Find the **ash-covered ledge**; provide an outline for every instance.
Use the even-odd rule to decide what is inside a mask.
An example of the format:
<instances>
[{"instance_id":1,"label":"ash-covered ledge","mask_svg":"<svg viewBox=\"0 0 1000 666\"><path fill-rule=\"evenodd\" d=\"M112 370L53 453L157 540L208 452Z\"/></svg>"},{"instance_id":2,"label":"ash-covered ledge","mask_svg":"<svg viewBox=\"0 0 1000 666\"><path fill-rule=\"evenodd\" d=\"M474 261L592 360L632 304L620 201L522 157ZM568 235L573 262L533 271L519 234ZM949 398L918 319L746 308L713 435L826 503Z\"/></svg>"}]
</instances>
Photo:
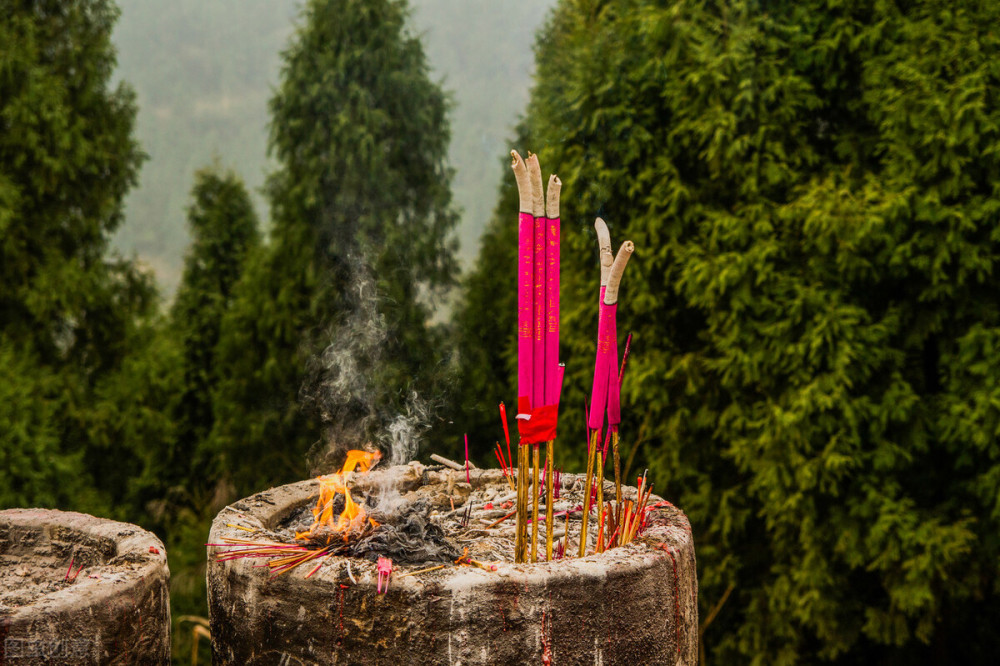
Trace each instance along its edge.
<instances>
[{"instance_id":1,"label":"ash-covered ledge","mask_svg":"<svg viewBox=\"0 0 1000 666\"><path fill-rule=\"evenodd\" d=\"M163 544L152 534L133 525L73 512L38 509L13 509L0 511L0 664L32 665L37 664L168 664L170 660L170 619L168 593L169 574Z\"/></svg>"},{"instance_id":2,"label":"ash-covered ledge","mask_svg":"<svg viewBox=\"0 0 1000 666\"><path fill-rule=\"evenodd\" d=\"M379 595L376 564L360 557L329 557L312 573L313 564L275 576L253 557L215 561L223 547L209 547L208 588L214 664L509 664L532 663L573 664L697 664L697 588L694 546L689 523L683 512L653 495L649 504L659 504L641 537L627 545L584 557L514 565L512 540L506 560L481 558L497 571L448 564L434 571L406 575L428 568L432 563L395 565L387 592ZM463 473L412 463L356 476L350 485L356 500L395 489L405 502L428 502L438 520L462 515L462 506L483 496L504 499L510 490L500 470L471 470L471 488ZM315 479L267 490L227 506L213 522L209 543L253 539L251 529L272 535L316 500L319 484ZM563 495L582 494L582 475L562 475ZM571 555L576 555L578 528L570 524ZM623 488L625 498L636 498L636 488ZM492 531L480 520L484 541Z\"/></svg>"}]
</instances>

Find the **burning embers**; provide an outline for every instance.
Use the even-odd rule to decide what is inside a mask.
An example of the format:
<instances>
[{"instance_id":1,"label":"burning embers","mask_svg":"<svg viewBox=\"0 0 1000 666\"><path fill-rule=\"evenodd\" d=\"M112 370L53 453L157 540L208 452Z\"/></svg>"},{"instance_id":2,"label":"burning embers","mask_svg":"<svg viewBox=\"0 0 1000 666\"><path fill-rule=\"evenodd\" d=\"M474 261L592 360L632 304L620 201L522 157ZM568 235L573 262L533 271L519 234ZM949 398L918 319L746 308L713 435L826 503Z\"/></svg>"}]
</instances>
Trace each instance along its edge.
<instances>
[{"instance_id":1,"label":"burning embers","mask_svg":"<svg viewBox=\"0 0 1000 666\"><path fill-rule=\"evenodd\" d=\"M308 530L296 533L295 539L325 539L329 544L336 536L347 542L353 534L363 533L370 528L378 527L378 523L368 515L362 505L354 501L347 483L354 472L367 473L381 458L381 453L377 451L350 450L347 454L347 458L340 472L320 477L320 492L316 507L313 510L314 521ZM337 507L342 504L344 509L337 514Z\"/></svg>"},{"instance_id":2,"label":"burning embers","mask_svg":"<svg viewBox=\"0 0 1000 666\"><path fill-rule=\"evenodd\" d=\"M330 556L355 557L375 562L379 560L415 563L450 561L459 556L458 548L448 542L442 529L431 522L431 507L424 500L400 501L396 490L379 490L379 482L354 485L355 476L365 474L380 461L382 453L352 450L339 472L320 477L319 497L312 507L305 506L273 529L232 524L228 526L250 533L246 539L224 538L222 543L209 543L209 547L226 548L215 553L216 562L245 558L264 558L273 578L307 563L311 567L306 577L312 576ZM359 486L367 488L359 494Z\"/></svg>"}]
</instances>

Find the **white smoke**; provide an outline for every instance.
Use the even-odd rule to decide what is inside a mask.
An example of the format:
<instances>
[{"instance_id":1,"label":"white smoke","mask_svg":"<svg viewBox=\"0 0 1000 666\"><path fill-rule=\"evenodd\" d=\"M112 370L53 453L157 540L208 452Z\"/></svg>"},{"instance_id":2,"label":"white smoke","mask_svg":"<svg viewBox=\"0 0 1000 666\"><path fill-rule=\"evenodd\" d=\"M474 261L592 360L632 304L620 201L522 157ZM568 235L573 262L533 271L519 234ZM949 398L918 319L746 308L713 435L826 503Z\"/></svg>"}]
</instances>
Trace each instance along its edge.
<instances>
[{"instance_id":1,"label":"white smoke","mask_svg":"<svg viewBox=\"0 0 1000 666\"><path fill-rule=\"evenodd\" d=\"M324 427L324 435L310 453L312 467L319 473L329 472L341 459L345 450L378 448L383 454L383 464L403 464L414 458L430 420L430 406L410 387L380 387L376 385L379 370L384 362L384 350L390 334L380 307L380 300L376 283L369 268L360 257L348 257L350 288L346 291L348 304L344 319L331 331L329 345L310 363L308 377L301 391L302 401L317 414ZM390 408L385 397L393 392L406 395L401 407Z\"/></svg>"}]
</instances>

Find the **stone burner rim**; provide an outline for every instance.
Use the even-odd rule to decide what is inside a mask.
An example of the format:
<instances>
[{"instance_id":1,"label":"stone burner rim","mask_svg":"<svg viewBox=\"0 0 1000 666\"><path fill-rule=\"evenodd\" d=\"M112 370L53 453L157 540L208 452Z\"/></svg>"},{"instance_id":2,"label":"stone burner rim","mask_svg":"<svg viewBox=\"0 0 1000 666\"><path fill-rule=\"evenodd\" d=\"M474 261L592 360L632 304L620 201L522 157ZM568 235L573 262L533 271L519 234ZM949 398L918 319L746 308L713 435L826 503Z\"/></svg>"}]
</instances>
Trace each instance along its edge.
<instances>
[{"instance_id":1,"label":"stone burner rim","mask_svg":"<svg viewBox=\"0 0 1000 666\"><path fill-rule=\"evenodd\" d=\"M425 592L429 584L442 589L471 591L478 587L500 584L536 584L572 578L584 583L589 579L601 579L611 576L626 576L649 567L657 561L672 557L667 550L634 543L601 554L528 564L497 562L498 572L488 572L470 566L436 572L432 578L418 576L392 577L391 586L413 593ZM292 512L316 499L319 484L318 479L313 478L271 488L238 500L224 508L213 521L209 543L218 544L226 537L242 539L250 538L246 531L229 526L229 523L252 527L272 528ZM347 582L353 587L376 588L375 564L358 559L333 556L309 579L302 578L311 566L288 572L273 581L268 581L269 571L252 558L213 562L213 555L224 548L209 547L209 568L225 567L228 574L272 584L303 586L312 594L339 593L343 577L335 574L344 567L335 566L337 562L350 561L357 584ZM358 475L352 488L363 491L386 481L389 475L404 475L395 482L401 493L427 481L441 483L451 471L423 465L415 461L405 465L374 470L367 475ZM693 547L690 523L683 512L672 504L653 512L658 521L647 529L644 536L664 543L675 555ZM502 471L472 469L471 474L474 489L486 484L503 483ZM563 474L561 486L569 489L584 474ZM464 473L454 472L456 483L464 483ZM401 574L421 567L407 564ZM662 501L661 497L651 494L650 504ZM605 498L610 484L613 497L613 483L606 480Z\"/></svg>"},{"instance_id":2,"label":"stone burner rim","mask_svg":"<svg viewBox=\"0 0 1000 666\"><path fill-rule=\"evenodd\" d=\"M62 589L40 594L26 605L10 608L6 618L12 625L22 619L31 620L39 611L56 612L113 601L122 593L122 583L129 584L167 571L166 551L160 539L150 532L136 525L76 512L39 508L13 508L0 510L0 528L17 528L44 534L50 538L54 530L64 530L83 535L100 542L109 542L114 550L101 564L86 566L72 584ZM135 565L134 569L116 569L115 559ZM118 578L89 578L95 573L113 572ZM92 544L81 547L93 549ZM78 562L72 567L76 573Z\"/></svg>"}]
</instances>

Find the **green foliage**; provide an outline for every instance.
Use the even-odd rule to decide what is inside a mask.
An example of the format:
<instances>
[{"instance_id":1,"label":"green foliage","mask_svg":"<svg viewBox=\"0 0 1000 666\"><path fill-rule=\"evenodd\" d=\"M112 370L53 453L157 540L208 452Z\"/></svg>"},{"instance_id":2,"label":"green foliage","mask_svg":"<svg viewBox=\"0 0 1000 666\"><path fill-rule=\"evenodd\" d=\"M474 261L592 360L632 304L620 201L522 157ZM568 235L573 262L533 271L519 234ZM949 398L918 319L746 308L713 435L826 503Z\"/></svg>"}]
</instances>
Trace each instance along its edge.
<instances>
[{"instance_id":1,"label":"green foliage","mask_svg":"<svg viewBox=\"0 0 1000 666\"><path fill-rule=\"evenodd\" d=\"M115 56L108 37L118 12L104 0L81 0L73 2L2 3L0 34L0 152L0 335L4 355L5 389L12 392L0 411L10 427L4 449L10 459L11 502L94 510L121 499L123 490L113 471L129 467L126 459L107 466L102 444L91 436L102 413L92 408L102 384L117 371L137 333L137 324L150 310L153 294L149 281L131 263L107 256L108 238L122 219L122 198L135 179L142 156L131 136L135 113L133 94L124 84L108 89Z\"/></svg>"},{"instance_id":2,"label":"green foliage","mask_svg":"<svg viewBox=\"0 0 1000 666\"><path fill-rule=\"evenodd\" d=\"M84 374L109 368L122 356L121 344L134 312L149 298L148 285L129 263L104 259L108 236L121 222L121 199L134 181L142 156L131 136L135 113L133 94L123 83L112 91L107 88L115 55L108 38L117 13L106 0L33 3L29 6L7 0L3 4L4 21L0 33L0 120L4 129L0 136L0 239L0 329L13 340L30 340L41 364L77 366Z\"/></svg>"},{"instance_id":3,"label":"green foliage","mask_svg":"<svg viewBox=\"0 0 1000 666\"><path fill-rule=\"evenodd\" d=\"M563 352L568 361L561 431L578 423L593 356L598 268L591 224L596 213L608 220L616 244L629 237L638 247L623 281L618 329L635 333L633 355L623 388L623 441L641 441L658 491L689 511L698 543L702 618L731 584L735 591L703 637L710 659L719 663L902 662L936 653L954 662L986 660L983 641L999 610L997 482L1000 478L997 278L998 78L998 11L994 5L826 3L701 3L614 0L562 2L538 41L538 75L522 142L563 178ZM484 246L481 256L492 265L506 255L511 292L515 249L507 234L494 230L501 247ZM468 315L512 333L514 309ZM514 225L514 208L493 223Z\"/></svg>"},{"instance_id":4,"label":"green foliage","mask_svg":"<svg viewBox=\"0 0 1000 666\"><path fill-rule=\"evenodd\" d=\"M303 7L301 23L283 57L282 81L272 101L271 149L280 166L266 185L273 218L268 244L250 256L245 275L236 287L233 309L224 320L218 355L224 371L216 404L216 438L226 455L225 463L240 491L304 475L303 455L320 430L302 414L297 399L307 363L327 342L323 336L350 313L346 295L360 278L353 267L361 264L375 275L387 339L375 384L382 387L379 402L398 403L406 385L427 386L438 371L433 337L426 324L428 296L450 283L455 264L447 234L456 218L449 206L449 172L443 163L448 140L445 97L429 80L420 42L405 29L406 4L396 1L357 3L344 0L314 0Z\"/></svg>"},{"instance_id":5,"label":"green foliage","mask_svg":"<svg viewBox=\"0 0 1000 666\"><path fill-rule=\"evenodd\" d=\"M79 473L82 463L83 450L64 451L59 439L58 416L62 394L58 377L42 368L30 354L0 338L0 412L0 507L65 506L94 509L100 507L89 479Z\"/></svg>"},{"instance_id":6,"label":"green foliage","mask_svg":"<svg viewBox=\"0 0 1000 666\"><path fill-rule=\"evenodd\" d=\"M188 214L192 243L185 260L184 274L170 313L171 330L182 350L183 383L173 417L179 428L177 447L164 465L184 483L201 475L203 483L219 476L217 470L211 475L212 452L207 438L214 424L213 397L220 377L215 356L223 319L233 303L233 290L242 272L247 254L259 245L258 223L249 196L240 179L233 173L220 173L216 168L197 172Z\"/></svg>"}]
</instances>

